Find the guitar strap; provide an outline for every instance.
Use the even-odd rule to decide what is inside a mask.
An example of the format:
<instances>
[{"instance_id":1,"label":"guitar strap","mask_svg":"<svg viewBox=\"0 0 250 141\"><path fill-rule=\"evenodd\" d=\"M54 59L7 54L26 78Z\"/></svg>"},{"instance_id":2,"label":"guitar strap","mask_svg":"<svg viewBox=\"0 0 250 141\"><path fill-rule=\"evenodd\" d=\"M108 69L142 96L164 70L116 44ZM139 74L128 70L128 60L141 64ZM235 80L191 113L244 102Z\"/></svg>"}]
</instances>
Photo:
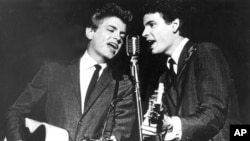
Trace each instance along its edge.
<instances>
[{"instance_id":1,"label":"guitar strap","mask_svg":"<svg viewBox=\"0 0 250 141\"><path fill-rule=\"evenodd\" d=\"M102 133L102 137L100 138L110 139L111 136L113 131L113 128L115 120L115 114L114 114L116 107L116 103L121 100L123 99L119 98L118 97L118 92L119 84L119 80L116 80L116 81L113 97L109 107L108 111L104 125L104 127ZM110 122L109 118L112 111L113 113L112 119Z\"/></svg>"}]
</instances>

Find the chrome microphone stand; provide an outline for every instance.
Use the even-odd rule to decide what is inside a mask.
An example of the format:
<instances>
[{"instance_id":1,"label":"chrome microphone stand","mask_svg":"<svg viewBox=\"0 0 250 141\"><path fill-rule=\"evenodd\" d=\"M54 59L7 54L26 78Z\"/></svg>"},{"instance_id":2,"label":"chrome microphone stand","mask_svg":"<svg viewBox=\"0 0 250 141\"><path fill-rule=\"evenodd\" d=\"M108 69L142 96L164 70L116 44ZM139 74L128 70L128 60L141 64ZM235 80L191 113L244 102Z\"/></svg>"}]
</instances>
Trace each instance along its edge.
<instances>
[{"instance_id":1,"label":"chrome microphone stand","mask_svg":"<svg viewBox=\"0 0 250 141\"><path fill-rule=\"evenodd\" d=\"M138 121L139 135L139 141L143 141L143 139L141 127L143 119L142 116L142 111L141 100L140 91L139 78L138 69L139 71L138 65L138 61L137 56L132 56L130 61L131 63L131 74L133 78L135 87L136 100L137 110Z\"/></svg>"}]
</instances>

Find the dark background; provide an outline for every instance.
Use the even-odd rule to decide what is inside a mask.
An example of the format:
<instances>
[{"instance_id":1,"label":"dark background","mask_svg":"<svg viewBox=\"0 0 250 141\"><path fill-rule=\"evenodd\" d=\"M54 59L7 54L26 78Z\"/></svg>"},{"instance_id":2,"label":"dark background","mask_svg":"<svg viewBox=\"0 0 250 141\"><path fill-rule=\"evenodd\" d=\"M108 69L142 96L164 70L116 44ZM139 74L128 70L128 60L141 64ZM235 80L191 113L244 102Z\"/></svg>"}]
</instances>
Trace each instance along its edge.
<instances>
[{"instance_id":1,"label":"dark background","mask_svg":"<svg viewBox=\"0 0 250 141\"><path fill-rule=\"evenodd\" d=\"M53 59L65 60L73 58L83 46L82 24L84 23L84 16L91 8L108 0L0 0L0 96L0 140L3 133L3 117L8 106L10 106L23 90L25 86L31 79L39 68L41 64L44 60ZM222 49L229 64L235 81L235 86L237 91L241 117L241 123L250 124L250 98L249 94L250 90L250 62L249 55L250 51L249 47L250 25L249 15L250 17L249 2L246 0L188 0L196 3L198 13L195 15L194 24L189 28L192 29L191 36L194 41L210 41L215 43ZM160 74L152 74L152 68L157 68L161 61L161 57L151 56L142 40L141 49L141 55L139 59L140 70L142 85L142 89L150 84L150 77L156 77ZM142 24L139 9L145 0L114 0L132 11L135 16L131 32L141 34L142 28ZM123 53L122 57L127 67L128 58ZM159 73L163 68L159 68Z\"/></svg>"}]
</instances>

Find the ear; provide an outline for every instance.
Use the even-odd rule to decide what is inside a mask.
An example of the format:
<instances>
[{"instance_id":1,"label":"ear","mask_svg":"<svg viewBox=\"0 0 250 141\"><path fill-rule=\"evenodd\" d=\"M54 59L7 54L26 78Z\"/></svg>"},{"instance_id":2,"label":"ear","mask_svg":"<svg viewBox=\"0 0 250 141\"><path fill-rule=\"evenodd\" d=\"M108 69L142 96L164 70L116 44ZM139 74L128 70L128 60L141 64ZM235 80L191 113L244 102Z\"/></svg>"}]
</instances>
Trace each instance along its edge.
<instances>
[{"instance_id":1,"label":"ear","mask_svg":"<svg viewBox=\"0 0 250 141\"><path fill-rule=\"evenodd\" d=\"M85 32L86 36L90 41L92 39L95 32L95 30L94 29L90 27L86 27Z\"/></svg>"},{"instance_id":2,"label":"ear","mask_svg":"<svg viewBox=\"0 0 250 141\"><path fill-rule=\"evenodd\" d=\"M180 26L180 20L181 19L177 18L173 21L172 22L172 29L173 33L179 32L178 31L178 30Z\"/></svg>"}]
</instances>

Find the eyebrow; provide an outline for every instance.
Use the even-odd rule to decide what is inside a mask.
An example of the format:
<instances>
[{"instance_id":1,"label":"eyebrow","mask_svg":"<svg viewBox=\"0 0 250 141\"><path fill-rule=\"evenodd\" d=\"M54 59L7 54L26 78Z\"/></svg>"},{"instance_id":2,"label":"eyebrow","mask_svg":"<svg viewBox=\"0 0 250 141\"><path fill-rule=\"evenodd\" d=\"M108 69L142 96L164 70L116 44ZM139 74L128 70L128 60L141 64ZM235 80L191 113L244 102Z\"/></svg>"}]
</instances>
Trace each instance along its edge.
<instances>
[{"instance_id":1,"label":"eyebrow","mask_svg":"<svg viewBox=\"0 0 250 141\"><path fill-rule=\"evenodd\" d=\"M108 27L110 27L116 30L117 30L117 27L112 25L108 25ZM121 34L126 34L126 31L121 31Z\"/></svg>"},{"instance_id":2,"label":"eyebrow","mask_svg":"<svg viewBox=\"0 0 250 141\"><path fill-rule=\"evenodd\" d=\"M107 26L115 29L116 29L118 28L112 25L109 25Z\"/></svg>"},{"instance_id":3,"label":"eyebrow","mask_svg":"<svg viewBox=\"0 0 250 141\"><path fill-rule=\"evenodd\" d=\"M145 25L148 25L153 23L155 21L151 20L147 22L146 21Z\"/></svg>"}]
</instances>

